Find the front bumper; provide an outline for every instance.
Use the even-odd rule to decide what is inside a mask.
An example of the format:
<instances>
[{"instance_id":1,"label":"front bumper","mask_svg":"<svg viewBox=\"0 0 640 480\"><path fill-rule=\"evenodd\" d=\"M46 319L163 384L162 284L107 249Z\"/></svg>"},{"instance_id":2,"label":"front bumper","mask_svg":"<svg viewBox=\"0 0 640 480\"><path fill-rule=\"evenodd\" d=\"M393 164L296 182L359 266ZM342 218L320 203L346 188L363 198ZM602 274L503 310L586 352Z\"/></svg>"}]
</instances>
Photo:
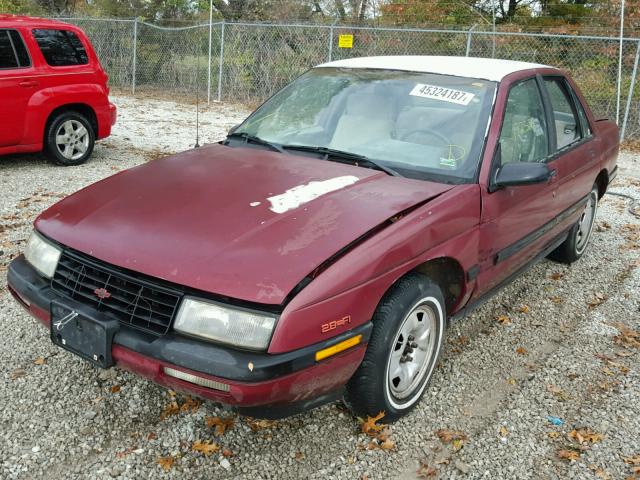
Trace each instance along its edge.
<instances>
[{"instance_id":1,"label":"front bumper","mask_svg":"<svg viewBox=\"0 0 640 480\"><path fill-rule=\"evenodd\" d=\"M266 353L242 351L182 336L171 331L164 336L156 336L121 324L113 339L112 356L116 365L169 388L212 400L231 407L242 413L265 418L276 418L309 409L340 397L344 386L361 363L373 325L368 323L324 342L295 351L272 355ZM19 303L46 326L50 324L50 304L52 300L65 301L63 297L52 290L48 281L42 277L20 256L11 262L8 273L9 290ZM315 353L357 334L362 334L362 341L359 345L320 362L315 362ZM166 374L165 367L225 385L225 390L204 387Z\"/></svg>"}]
</instances>

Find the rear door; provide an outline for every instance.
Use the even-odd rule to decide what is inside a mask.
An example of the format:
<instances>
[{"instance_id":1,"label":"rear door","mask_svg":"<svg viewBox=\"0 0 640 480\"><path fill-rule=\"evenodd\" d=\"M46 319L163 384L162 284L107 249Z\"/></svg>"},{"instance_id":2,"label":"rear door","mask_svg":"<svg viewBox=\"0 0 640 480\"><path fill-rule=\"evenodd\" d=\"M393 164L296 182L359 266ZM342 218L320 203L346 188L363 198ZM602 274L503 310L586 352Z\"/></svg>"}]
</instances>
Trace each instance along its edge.
<instances>
[{"instance_id":1,"label":"rear door","mask_svg":"<svg viewBox=\"0 0 640 480\"><path fill-rule=\"evenodd\" d=\"M499 137L500 155L495 156L492 166L492 177L502 165L512 162L546 162L554 174L548 182L534 185L512 186L492 191L488 188L482 192L482 215L480 229L480 272L475 297L487 291L506 279L538 254L554 233L548 226L563 208L557 197L557 186L560 180L557 159L554 153L555 140L551 128L551 120L541 77L532 76L512 84L508 93Z\"/></svg>"},{"instance_id":2,"label":"rear door","mask_svg":"<svg viewBox=\"0 0 640 480\"><path fill-rule=\"evenodd\" d=\"M29 99L36 90L37 82L34 76L34 69L20 32L15 29L0 29L0 147L13 146L21 143L23 136L26 111Z\"/></svg>"},{"instance_id":3,"label":"rear door","mask_svg":"<svg viewBox=\"0 0 640 480\"><path fill-rule=\"evenodd\" d=\"M582 106L567 80L561 75L543 76L545 86L551 107L556 137L556 146L554 154L560 179L558 187L559 202L567 208L577 203L590 192L599 171L599 162L598 153L600 149L597 144L599 140L594 137L586 115Z\"/></svg>"}]
</instances>

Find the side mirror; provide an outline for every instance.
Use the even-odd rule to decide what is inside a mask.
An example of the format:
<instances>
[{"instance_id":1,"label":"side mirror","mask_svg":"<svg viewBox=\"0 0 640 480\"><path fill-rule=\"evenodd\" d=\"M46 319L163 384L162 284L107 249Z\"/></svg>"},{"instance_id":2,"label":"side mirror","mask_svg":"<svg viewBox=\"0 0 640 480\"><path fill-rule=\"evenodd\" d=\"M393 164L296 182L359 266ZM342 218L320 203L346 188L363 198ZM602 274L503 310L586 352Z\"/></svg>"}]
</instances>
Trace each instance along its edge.
<instances>
[{"instance_id":1,"label":"side mirror","mask_svg":"<svg viewBox=\"0 0 640 480\"><path fill-rule=\"evenodd\" d=\"M549 180L553 174L553 172L546 163L532 162L517 162L513 163L508 163L499 168L496 174L494 184L497 188L510 186L529 185L543 183Z\"/></svg>"}]
</instances>

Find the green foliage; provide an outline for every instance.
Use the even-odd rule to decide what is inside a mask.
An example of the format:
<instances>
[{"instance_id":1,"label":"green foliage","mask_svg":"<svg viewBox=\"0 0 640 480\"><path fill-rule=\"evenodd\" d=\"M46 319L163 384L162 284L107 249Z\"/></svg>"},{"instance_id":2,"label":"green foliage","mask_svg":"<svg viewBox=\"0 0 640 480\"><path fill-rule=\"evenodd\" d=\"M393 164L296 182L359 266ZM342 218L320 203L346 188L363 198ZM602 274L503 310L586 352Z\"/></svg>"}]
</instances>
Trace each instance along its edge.
<instances>
[{"instance_id":1,"label":"green foliage","mask_svg":"<svg viewBox=\"0 0 640 480\"><path fill-rule=\"evenodd\" d=\"M40 7L35 1L27 0L0 0L0 12L6 13L36 15L44 13Z\"/></svg>"}]
</instances>

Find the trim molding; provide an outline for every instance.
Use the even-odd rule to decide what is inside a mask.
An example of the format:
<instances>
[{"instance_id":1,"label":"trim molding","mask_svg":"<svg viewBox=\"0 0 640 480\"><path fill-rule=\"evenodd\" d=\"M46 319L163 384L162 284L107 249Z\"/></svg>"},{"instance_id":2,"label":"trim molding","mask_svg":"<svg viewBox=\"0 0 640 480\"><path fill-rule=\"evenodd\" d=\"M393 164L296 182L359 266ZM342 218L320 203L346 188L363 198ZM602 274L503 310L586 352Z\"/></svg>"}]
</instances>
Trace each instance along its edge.
<instances>
[{"instance_id":1,"label":"trim molding","mask_svg":"<svg viewBox=\"0 0 640 480\"><path fill-rule=\"evenodd\" d=\"M589 194L587 195L573 205L562 212L556 217L512 244L499 251L495 256L494 260L494 264L497 264L509 258L524 248L537 240L550 231L555 227L578 211L587 202Z\"/></svg>"}]
</instances>

